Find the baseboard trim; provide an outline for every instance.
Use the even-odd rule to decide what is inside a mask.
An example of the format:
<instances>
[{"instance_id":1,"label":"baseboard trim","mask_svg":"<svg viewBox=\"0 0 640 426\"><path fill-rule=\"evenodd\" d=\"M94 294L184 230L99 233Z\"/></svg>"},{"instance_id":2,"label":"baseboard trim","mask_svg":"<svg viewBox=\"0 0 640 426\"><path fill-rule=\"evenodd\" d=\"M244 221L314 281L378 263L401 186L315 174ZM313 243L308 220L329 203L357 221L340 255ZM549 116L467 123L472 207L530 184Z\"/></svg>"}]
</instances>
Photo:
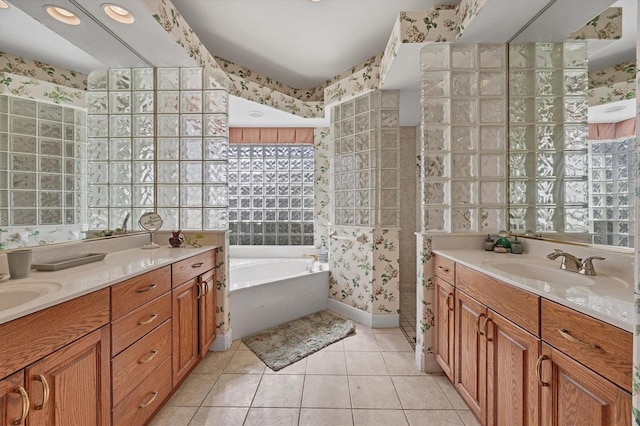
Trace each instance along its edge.
<instances>
[{"instance_id":1,"label":"baseboard trim","mask_svg":"<svg viewBox=\"0 0 640 426\"><path fill-rule=\"evenodd\" d=\"M333 299L328 299L328 309L333 311L350 319L372 328L394 328L399 327L399 314L390 314L378 315L365 312L351 306L344 304Z\"/></svg>"},{"instance_id":2,"label":"baseboard trim","mask_svg":"<svg viewBox=\"0 0 640 426\"><path fill-rule=\"evenodd\" d=\"M443 373L442 369L435 359L434 353L424 353L417 345L415 352L415 362L420 371L427 373Z\"/></svg>"},{"instance_id":3,"label":"baseboard trim","mask_svg":"<svg viewBox=\"0 0 640 426\"><path fill-rule=\"evenodd\" d=\"M231 346L233 341L232 335L232 331L230 328L227 333L223 335L218 334L214 342L209 349L209 351L224 351L228 350Z\"/></svg>"}]
</instances>

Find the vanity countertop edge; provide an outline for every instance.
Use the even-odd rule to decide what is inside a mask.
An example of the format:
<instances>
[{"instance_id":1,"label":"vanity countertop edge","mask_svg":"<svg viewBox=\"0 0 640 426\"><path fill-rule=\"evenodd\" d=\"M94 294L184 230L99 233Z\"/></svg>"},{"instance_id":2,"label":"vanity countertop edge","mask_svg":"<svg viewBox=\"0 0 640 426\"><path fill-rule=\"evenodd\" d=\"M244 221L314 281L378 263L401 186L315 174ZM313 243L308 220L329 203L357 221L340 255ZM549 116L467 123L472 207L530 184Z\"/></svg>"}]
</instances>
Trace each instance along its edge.
<instances>
[{"instance_id":1,"label":"vanity countertop edge","mask_svg":"<svg viewBox=\"0 0 640 426\"><path fill-rule=\"evenodd\" d=\"M41 295L26 303L0 311L0 324L8 322L104 288L164 266L169 265L219 247L217 246L204 246L197 248L174 248L165 246L155 249L148 249L134 248L110 253L101 261L57 271L40 271L32 270L29 278L19 279L5 279L0 282L0 294L4 288L10 287L15 288L23 285L27 291L30 285L36 286L43 283L59 283L60 289Z\"/></svg>"},{"instance_id":2,"label":"vanity countertop edge","mask_svg":"<svg viewBox=\"0 0 640 426\"><path fill-rule=\"evenodd\" d=\"M441 250L435 249L432 253L446 258L513 286L527 291L600 320L629 332L634 332L634 308L633 283L628 289L624 289L626 297L615 297L593 294L579 286L567 285L561 288L554 289L551 284L535 280L529 280L514 275L493 270L484 265L487 262L503 261L522 262L540 262L540 258L525 254L521 255L505 254L476 250L454 249ZM560 270L560 263L556 261L559 274L576 274L574 273ZM602 275L599 280L607 280ZM572 275L564 275L570 278Z\"/></svg>"}]
</instances>

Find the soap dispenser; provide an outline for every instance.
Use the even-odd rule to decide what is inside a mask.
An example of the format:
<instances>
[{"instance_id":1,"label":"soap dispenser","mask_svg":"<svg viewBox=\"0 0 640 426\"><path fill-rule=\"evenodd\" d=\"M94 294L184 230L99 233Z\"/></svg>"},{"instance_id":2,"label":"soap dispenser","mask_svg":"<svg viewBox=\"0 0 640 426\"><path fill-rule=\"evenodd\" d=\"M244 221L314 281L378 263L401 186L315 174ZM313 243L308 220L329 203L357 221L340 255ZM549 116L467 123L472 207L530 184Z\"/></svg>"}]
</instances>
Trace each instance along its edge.
<instances>
[{"instance_id":1,"label":"soap dispenser","mask_svg":"<svg viewBox=\"0 0 640 426\"><path fill-rule=\"evenodd\" d=\"M484 250L487 251L493 251L494 249L494 241L490 236L490 234L487 234L487 236L484 241Z\"/></svg>"},{"instance_id":2,"label":"soap dispenser","mask_svg":"<svg viewBox=\"0 0 640 426\"><path fill-rule=\"evenodd\" d=\"M319 258L319 262L322 263L327 263L328 261L328 249L326 245L326 242L323 242L320 253Z\"/></svg>"},{"instance_id":3,"label":"soap dispenser","mask_svg":"<svg viewBox=\"0 0 640 426\"><path fill-rule=\"evenodd\" d=\"M522 254L523 252L523 246L521 241L519 241L516 235L514 241L511 242L511 253L516 254Z\"/></svg>"},{"instance_id":4,"label":"soap dispenser","mask_svg":"<svg viewBox=\"0 0 640 426\"><path fill-rule=\"evenodd\" d=\"M507 253L511 251L511 243L507 237L508 233L506 233L508 232L503 230L498 233L499 237L495 244L494 249L495 252L502 253Z\"/></svg>"}]
</instances>

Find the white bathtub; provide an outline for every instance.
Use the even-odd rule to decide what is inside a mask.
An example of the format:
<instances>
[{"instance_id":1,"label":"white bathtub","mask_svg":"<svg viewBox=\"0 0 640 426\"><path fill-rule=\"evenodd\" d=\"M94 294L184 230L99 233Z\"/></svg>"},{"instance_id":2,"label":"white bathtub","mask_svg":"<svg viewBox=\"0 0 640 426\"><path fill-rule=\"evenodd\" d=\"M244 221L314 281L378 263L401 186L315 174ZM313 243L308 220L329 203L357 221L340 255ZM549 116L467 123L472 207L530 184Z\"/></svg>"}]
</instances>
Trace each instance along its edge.
<instances>
[{"instance_id":1,"label":"white bathtub","mask_svg":"<svg viewBox=\"0 0 640 426\"><path fill-rule=\"evenodd\" d=\"M233 257L235 250L231 250L230 267L229 271L231 316L230 325L234 340L318 311L327 309L329 293L329 271L307 273L307 267L312 261L301 257L277 258L263 258Z\"/></svg>"}]
</instances>

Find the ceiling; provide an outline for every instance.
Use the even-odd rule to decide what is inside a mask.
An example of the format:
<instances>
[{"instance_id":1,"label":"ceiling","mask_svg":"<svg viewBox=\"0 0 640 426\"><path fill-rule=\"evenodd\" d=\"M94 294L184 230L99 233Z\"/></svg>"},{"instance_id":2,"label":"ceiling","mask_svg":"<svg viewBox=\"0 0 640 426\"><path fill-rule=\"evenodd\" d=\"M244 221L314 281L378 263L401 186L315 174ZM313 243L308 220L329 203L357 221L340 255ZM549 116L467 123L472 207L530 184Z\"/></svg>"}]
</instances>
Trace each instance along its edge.
<instances>
[{"instance_id":1,"label":"ceiling","mask_svg":"<svg viewBox=\"0 0 640 426\"><path fill-rule=\"evenodd\" d=\"M312 88L383 51L400 11L430 10L436 4L458 4L459 0L323 0L316 2L305 0L171 0L211 53L294 88ZM12 7L0 10L0 50L17 55L86 73L97 68L152 65L159 66L183 66L190 59L176 44L158 43L161 28L145 10L145 0L113 0L133 11L137 22L131 26L115 24L100 14L101 0L7 0ZM614 0L487 0L483 9L467 28L459 42L476 43L505 42L549 4L562 10L560 22L551 23L551 29L565 24L569 17L594 16L593 10L602 10L610 5ZM419 73L418 46L407 46L395 60L384 84L385 89L401 90L401 115L403 125L416 125L419 120L419 100L418 81ZM239 125L306 126L324 126L328 118L312 121L240 99L231 99L230 125ZM598 54L589 59L597 64L608 63L606 57L635 57L635 32L637 0L618 0L615 4L625 7L624 42L600 47ZM43 4L56 4L89 16L78 29L53 22L42 11ZM523 33L531 42L551 32L547 28L536 35ZM263 117L252 117L247 111L262 110ZM578 27L560 31L568 34Z\"/></svg>"}]
</instances>

